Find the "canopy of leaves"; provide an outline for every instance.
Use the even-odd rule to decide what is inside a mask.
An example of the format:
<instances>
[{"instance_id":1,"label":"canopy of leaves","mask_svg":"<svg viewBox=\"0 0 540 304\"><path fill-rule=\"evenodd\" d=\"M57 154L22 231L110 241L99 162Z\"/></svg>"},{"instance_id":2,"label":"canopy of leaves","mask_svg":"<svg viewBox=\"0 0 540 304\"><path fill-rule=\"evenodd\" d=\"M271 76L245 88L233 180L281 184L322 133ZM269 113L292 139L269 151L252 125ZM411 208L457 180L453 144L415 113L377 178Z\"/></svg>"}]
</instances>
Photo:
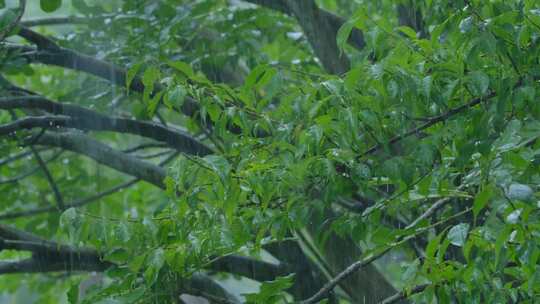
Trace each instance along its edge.
<instances>
[{"instance_id":1,"label":"canopy of leaves","mask_svg":"<svg viewBox=\"0 0 540 304\"><path fill-rule=\"evenodd\" d=\"M540 106L535 90L540 89L540 4L535 0L451 1L409 0L394 1L304 0L66 0L0 1L0 302L13 303L532 303L540 297Z\"/></svg>"}]
</instances>

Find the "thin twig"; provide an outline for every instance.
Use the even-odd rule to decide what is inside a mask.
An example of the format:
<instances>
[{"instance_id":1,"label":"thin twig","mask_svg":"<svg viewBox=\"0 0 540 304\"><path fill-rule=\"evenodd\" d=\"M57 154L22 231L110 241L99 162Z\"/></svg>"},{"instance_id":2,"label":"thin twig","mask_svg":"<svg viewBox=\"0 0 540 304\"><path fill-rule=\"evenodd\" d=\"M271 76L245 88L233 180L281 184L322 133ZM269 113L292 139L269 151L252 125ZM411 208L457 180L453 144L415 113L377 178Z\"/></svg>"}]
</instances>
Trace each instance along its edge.
<instances>
[{"instance_id":1,"label":"thin twig","mask_svg":"<svg viewBox=\"0 0 540 304\"><path fill-rule=\"evenodd\" d=\"M484 97L479 97L475 98L468 103L450 110L449 111L438 116L434 117L430 119L425 123L403 134L395 136L389 140L386 144L388 145L392 145L400 141L413 135L417 134L426 129L434 125L444 121L467 109L471 108L481 103L482 101L490 99L496 96L496 92L492 92ZM381 144L376 144L366 151L361 154L358 158L360 158L378 151L384 146Z\"/></svg>"},{"instance_id":2,"label":"thin twig","mask_svg":"<svg viewBox=\"0 0 540 304\"><path fill-rule=\"evenodd\" d=\"M75 208L80 207L98 200L104 197L115 193L121 190L129 187L142 180L138 178L134 178L95 195L89 197L74 201L65 205L65 209L71 208ZM58 211L57 207L50 206L46 206L48 207L43 207L27 210L15 212L0 214L0 220L13 219L24 217L37 215L45 213ZM160 163L160 167L168 163L176 157L179 153L175 153Z\"/></svg>"},{"instance_id":3,"label":"thin twig","mask_svg":"<svg viewBox=\"0 0 540 304\"><path fill-rule=\"evenodd\" d=\"M415 233L401 238L401 239L394 242L381 249L378 253L373 253L368 255L364 258L352 264L332 279L316 293L311 297L301 302L303 304L314 304L326 298L330 293L340 282L359 270L381 257L392 249L408 241L417 237L421 234L435 227L455 218L463 215L471 211L471 208L468 208L463 211L449 217L429 226L417 229Z\"/></svg>"},{"instance_id":4,"label":"thin twig","mask_svg":"<svg viewBox=\"0 0 540 304\"><path fill-rule=\"evenodd\" d=\"M0 166L6 165L12 162L16 161L20 159L28 156L32 154L32 151L25 151L20 153L8 156L5 158L4 159L0 159ZM51 148L43 147L40 147L35 149L39 152L47 151Z\"/></svg>"},{"instance_id":5,"label":"thin twig","mask_svg":"<svg viewBox=\"0 0 540 304\"><path fill-rule=\"evenodd\" d=\"M387 298L380 302L380 304L392 304L405 299L411 296L412 295L422 292L428 287L431 285L429 284L422 284L414 287L411 290L407 291L401 291Z\"/></svg>"},{"instance_id":6,"label":"thin twig","mask_svg":"<svg viewBox=\"0 0 540 304\"><path fill-rule=\"evenodd\" d=\"M5 184L16 183L25 178L35 173L40 170L40 167L38 166L26 172L14 177L2 180L0 180L0 185ZM44 162L46 163L52 161L53 161L60 156L63 152L64 151L60 151L55 154L49 159Z\"/></svg>"},{"instance_id":7,"label":"thin twig","mask_svg":"<svg viewBox=\"0 0 540 304\"><path fill-rule=\"evenodd\" d=\"M63 198L58 188L56 183L47 167L46 163L43 160L39 154L39 153L32 145L30 148L36 159L46 178L54 194L58 209L62 211L65 207L64 203Z\"/></svg>"}]
</instances>

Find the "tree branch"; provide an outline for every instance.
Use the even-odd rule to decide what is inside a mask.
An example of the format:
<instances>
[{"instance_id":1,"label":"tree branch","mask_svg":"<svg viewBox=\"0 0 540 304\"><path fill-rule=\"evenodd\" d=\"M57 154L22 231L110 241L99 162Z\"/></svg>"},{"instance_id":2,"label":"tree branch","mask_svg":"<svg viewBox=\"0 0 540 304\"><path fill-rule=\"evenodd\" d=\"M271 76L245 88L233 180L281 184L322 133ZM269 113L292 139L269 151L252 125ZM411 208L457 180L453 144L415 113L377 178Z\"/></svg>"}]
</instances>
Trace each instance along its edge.
<instances>
[{"instance_id":1,"label":"tree branch","mask_svg":"<svg viewBox=\"0 0 540 304\"><path fill-rule=\"evenodd\" d=\"M51 25L78 24L84 24L94 20L98 20L102 19L111 18L116 15L110 14L105 15L93 16L69 16L53 17L39 18L21 21L19 24L24 27L46 26Z\"/></svg>"},{"instance_id":2,"label":"tree branch","mask_svg":"<svg viewBox=\"0 0 540 304\"><path fill-rule=\"evenodd\" d=\"M396 303L402 300L406 299L412 295L422 292L431 284L423 284L413 287L411 290L407 291L401 291L387 298L380 302L380 304L391 304Z\"/></svg>"},{"instance_id":3,"label":"tree branch","mask_svg":"<svg viewBox=\"0 0 540 304\"><path fill-rule=\"evenodd\" d=\"M29 259L15 262L0 263L0 274L7 273L36 272L43 272L71 270L102 271L115 265L100 258L100 253L91 248L79 248L61 244L43 239L37 236L17 229L12 227L0 224L0 250L7 249L32 252L33 256ZM259 281L274 280L277 276L285 274L284 269L278 265L254 259L250 257L231 255L219 258L211 263L207 268L217 271L232 273Z\"/></svg>"},{"instance_id":4,"label":"tree branch","mask_svg":"<svg viewBox=\"0 0 540 304\"><path fill-rule=\"evenodd\" d=\"M324 68L330 73L339 75L344 73L350 69L350 62L344 53L339 50L336 39L337 31L330 22L328 18L325 18L321 11L318 7L314 0L283 0L290 11L295 17L302 28L316 55L320 60Z\"/></svg>"},{"instance_id":5,"label":"tree branch","mask_svg":"<svg viewBox=\"0 0 540 304\"><path fill-rule=\"evenodd\" d=\"M64 208L66 209L80 207L109 195L113 194L122 189L125 189L141 180L136 178L120 184L109 189L92 196L65 204ZM6 220L13 219L41 214L51 212L59 211L57 207L53 206L42 207L33 209L15 212L0 214L0 220Z\"/></svg>"},{"instance_id":6,"label":"tree branch","mask_svg":"<svg viewBox=\"0 0 540 304\"><path fill-rule=\"evenodd\" d=\"M135 184L141 180L139 178L135 178L125 182L117 185L109 189L86 198L76 200L72 202L65 205L65 209L72 208L80 207L100 199L104 197L115 193L121 190L129 187ZM0 220L13 219L21 217L36 215L49 212L62 211L52 206L38 208L16 212L0 214ZM159 166L163 166L171 161L177 157L177 153L166 158L166 159L159 163Z\"/></svg>"},{"instance_id":7,"label":"tree branch","mask_svg":"<svg viewBox=\"0 0 540 304\"><path fill-rule=\"evenodd\" d=\"M114 64L99 60L90 56L82 54L72 50L60 47L56 44L52 45L48 42L44 44L44 41L52 41L44 36L32 31L31 35L26 35L28 39L32 35L32 40L37 43L38 49L25 46L12 46L6 48L12 51L19 52L21 56L30 62L37 62L71 69L88 73L111 82L112 83L121 87L125 87L127 76L126 70ZM186 96L183 104L180 109L175 109L190 117L194 116L199 110L199 105L193 98ZM145 87L140 76L135 76L130 84L129 89L139 93L143 93ZM155 92L163 90L161 84L155 84ZM26 29L23 33L29 34L30 30ZM41 38L37 38L39 34Z\"/></svg>"},{"instance_id":8,"label":"tree branch","mask_svg":"<svg viewBox=\"0 0 540 304\"><path fill-rule=\"evenodd\" d=\"M418 134L422 131L434 125L447 120L456 115L462 112L467 109L474 107L484 101L488 100L496 96L496 92L490 92L487 96L483 97L478 97L473 99L469 102L465 104L450 110L442 114L429 119L422 125L406 132L406 133L400 135L396 135L384 144L392 145L400 141L413 135ZM383 144L376 144L366 151L361 154L358 158L360 158L378 151L385 145Z\"/></svg>"},{"instance_id":9,"label":"tree branch","mask_svg":"<svg viewBox=\"0 0 540 304\"><path fill-rule=\"evenodd\" d=\"M113 149L110 147L85 135L71 132L61 133L53 133L47 132L38 139L36 143L42 145L59 147L90 157L99 163L103 164L120 172L139 178L152 184L160 188L165 189L165 185L163 181L166 175L164 169L155 165L138 159L132 156Z\"/></svg>"},{"instance_id":10,"label":"tree branch","mask_svg":"<svg viewBox=\"0 0 540 304\"><path fill-rule=\"evenodd\" d=\"M212 153L212 150L189 135L170 127L148 122L116 117L110 117L100 113L72 104L66 104L54 102L43 97L33 96L26 96L8 97L0 98L0 109L12 109L19 108L40 109L53 114L70 116L72 119L63 118L66 120L49 118L52 124L67 127L77 128L82 130L105 131L112 131L133 134L149 138L166 143L171 147L181 152L200 156L204 156ZM32 124L42 124L38 120L34 119ZM37 125L34 127L42 127L42 125Z\"/></svg>"},{"instance_id":11,"label":"tree branch","mask_svg":"<svg viewBox=\"0 0 540 304\"><path fill-rule=\"evenodd\" d=\"M16 183L25 178L32 175L38 171L39 171L40 167L38 166L24 173L18 175L14 177L2 180L0 180L0 185L3 184ZM64 151L59 151L52 156L44 162L47 163L53 161L60 156L63 152Z\"/></svg>"},{"instance_id":12,"label":"tree branch","mask_svg":"<svg viewBox=\"0 0 540 304\"><path fill-rule=\"evenodd\" d=\"M337 34L339 29L346 21L345 19L332 13L322 9L319 9L319 18L324 22L322 23L330 25L329 31L333 32ZM244 1L259 5L274 10L279 11L288 15L293 15L293 14L289 7L285 4L284 0L244 0ZM353 28L349 37L348 38L348 43L352 46L359 50L363 49L366 44L364 39L363 34L359 29Z\"/></svg>"},{"instance_id":13,"label":"tree branch","mask_svg":"<svg viewBox=\"0 0 540 304\"><path fill-rule=\"evenodd\" d=\"M2 166L18 160L25 157L29 156L34 152L30 151L25 151L12 155L5 157L7 158L0 159L0 166ZM50 148L39 148L35 151L42 152L49 149Z\"/></svg>"},{"instance_id":14,"label":"tree branch","mask_svg":"<svg viewBox=\"0 0 540 304\"><path fill-rule=\"evenodd\" d=\"M438 226L465 214L471 211L471 207L440 221L432 225L415 230L416 232L407 236L400 237L398 240L373 253L369 254L362 259L352 264L332 279L322 288L311 297L301 302L303 304L314 304L326 298L331 291L343 280L357 271L370 264L381 257L392 249L408 241L437 226Z\"/></svg>"},{"instance_id":15,"label":"tree branch","mask_svg":"<svg viewBox=\"0 0 540 304\"><path fill-rule=\"evenodd\" d=\"M45 176L54 194L58 209L61 210L65 208L65 205L61 194L50 172L47 167L46 163L43 160L39 154L39 153L34 147L30 147L35 157Z\"/></svg>"}]
</instances>

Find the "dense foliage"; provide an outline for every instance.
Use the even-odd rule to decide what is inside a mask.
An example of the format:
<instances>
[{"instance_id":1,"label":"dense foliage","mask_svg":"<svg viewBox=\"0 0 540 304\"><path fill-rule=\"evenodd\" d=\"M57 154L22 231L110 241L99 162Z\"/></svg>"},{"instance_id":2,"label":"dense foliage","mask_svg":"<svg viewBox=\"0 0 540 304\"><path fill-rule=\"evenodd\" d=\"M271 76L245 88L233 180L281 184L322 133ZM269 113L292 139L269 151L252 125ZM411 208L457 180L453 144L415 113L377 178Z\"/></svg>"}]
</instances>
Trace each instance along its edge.
<instances>
[{"instance_id":1,"label":"dense foliage","mask_svg":"<svg viewBox=\"0 0 540 304\"><path fill-rule=\"evenodd\" d=\"M540 4L533 0L454 1L278 0L114 0L0 1L0 221L0 301L23 303L248 303L533 303L540 298L540 104L536 92L540 87Z\"/></svg>"}]
</instances>

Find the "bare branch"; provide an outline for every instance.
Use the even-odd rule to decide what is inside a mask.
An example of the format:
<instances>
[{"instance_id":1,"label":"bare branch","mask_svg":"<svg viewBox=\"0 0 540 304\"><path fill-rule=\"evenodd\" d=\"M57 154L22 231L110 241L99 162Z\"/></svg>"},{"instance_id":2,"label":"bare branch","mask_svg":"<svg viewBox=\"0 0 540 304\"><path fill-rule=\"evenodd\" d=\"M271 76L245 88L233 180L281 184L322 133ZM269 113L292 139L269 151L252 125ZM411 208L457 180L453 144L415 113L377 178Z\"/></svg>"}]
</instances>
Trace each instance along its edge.
<instances>
[{"instance_id":1,"label":"bare branch","mask_svg":"<svg viewBox=\"0 0 540 304\"><path fill-rule=\"evenodd\" d=\"M142 161L132 156L113 149L110 147L85 135L71 132L60 133L56 134L48 132L38 139L37 144L43 145L60 147L89 157L102 164L121 172L141 179L163 189L166 187L163 181L166 175L164 169L160 167L150 163Z\"/></svg>"},{"instance_id":2,"label":"bare branch","mask_svg":"<svg viewBox=\"0 0 540 304\"><path fill-rule=\"evenodd\" d=\"M106 15L92 16L69 16L53 17L39 18L21 21L19 24L24 27L46 26L51 25L79 24L85 24L95 20L99 20L113 17L116 15L110 14L104 14Z\"/></svg>"},{"instance_id":3,"label":"bare branch","mask_svg":"<svg viewBox=\"0 0 540 304\"><path fill-rule=\"evenodd\" d=\"M2 166L26 157L31 155L34 152L30 151L25 151L12 155L5 157L7 158L1 159L0 160L0 166ZM47 150L50 148L45 148L41 147L43 148L39 148L35 149L39 152L42 152Z\"/></svg>"},{"instance_id":4,"label":"bare branch","mask_svg":"<svg viewBox=\"0 0 540 304\"><path fill-rule=\"evenodd\" d=\"M34 147L30 147L33 153L47 180L54 194L58 209L62 210L63 209L65 208L64 202L61 194L50 172L47 167L46 163L43 160L39 154L39 153Z\"/></svg>"},{"instance_id":5,"label":"bare branch","mask_svg":"<svg viewBox=\"0 0 540 304\"><path fill-rule=\"evenodd\" d=\"M17 120L13 122L2 125L0 125L0 135L14 135L18 131L27 129L38 128L49 128L60 127L66 125L70 119L70 118L58 116L43 116L41 117L28 117Z\"/></svg>"},{"instance_id":6,"label":"bare branch","mask_svg":"<svg viewBox=\"0 0 540 304\"><path fill-rule=\"evenodd\" d=\"M120 184L109 189L86 198L80 199L72 202L65 205L65 209L72 208L81 207L87 204L91 203L104 197L115 193L121 190L129 187L135 184L141 180L139 178L135 178ZM0 220L13 219L21 217L31 216L49 212L62 211L52 206L45 207L37 208L34 209L10 213L0 214ZM162 166L168 163L178 156L178 154L174 154L165 159L158 165Z\"/></svg>"},{"instance_id":7,"label":"bare branch","mask_svg":"<svg viewBox=\"0 0 540 304\"><path fill-rule=\"evenodd\" d=\"M83 206L90 203L100 199L104 197L115 193L121 190L129 187L141 180L137 178L135 178L104 191L89 197L78 200L65 204L64 208L66 209L74 207L74 208ZM0 220L6 220L13 219L41 214L50 212L54 212L59 211L57 207L53 206L44 207L21 211L8 213L0 214Z\"/></svg>"},{"instance_id":8,"label":"bare branch","mask_svg":"<svg viewBox=\"0 0 540 304\"><path fill-rule=\"evenodd\" d=\"M165 148L168 146L160 143L144 143L142 144L141 144L122 150L122 152L127 153L132 153L141 150L149 148Z\"/></svg>"},{"instance_id":9,"label":"bare branch","mask_svg":"<svg viewBox=\"0 0 540 304\"><path fill-rule=\"evenodd\" d=\"M95 250L88 248L77 248L46 240L33 234L28 233L9 226L0 224L0 249L10 249L28 251L32 252L32 258L14 262L4 262L0 263L0 274L11 273L31 272L68 271L82 270L89 271L102 271L113 265L111 263L102 261L99 255Z\"/></svg>"},{"instance_id":10,"label":"bare branch","mask_svg":"<svg viewBox=\"0 0 540 304\"><path fill-rule=\"evenodd\" d=\"M189 135L179 130L154 123L117 117L110 117L100 113L72 104L66 104L54 102L43 97L31 95L33 96L26 96L8 97L0 98L0 109L28 108L33 109L40 109L58 115L65 115L70 117L63 120L59 118L51 119L49 124L33 119L32 124L36 127L46 127L59 126L77 128L83 130L106 131L112 131L133 134L149 138L166 143L177 150L186 153L200 156L204 156L214 152L208 147ZM30 122L24 126L28 127Z\"/></svg>"},{"instance_id":11,"label":"bare branch","mask_svg":"<svg viewBox=\"0 0 540 304\"><path fill-rule=\"evenodd\" d=\"M53 40L34 31L24 27L22 27L19 31L18 35L29 41L36 45L39 49L45 49L58 51L60 48Z\"/></svg>"},{"instance_id":12,"label":"bare branch","mask_svg":"<svg viewBox=\"0 0 540 304\"><path fill-rule=\"evenodd\" d=\"M40 170L40 167L38 166L24 173L22 173L14 177L2 180L0 180L0 184L5 184L16 183L34 174ZM59 151L52 156L44 162L47 163L53 161L59 157L63 152L64 151Z\"/></svg>"}]
</instances>

